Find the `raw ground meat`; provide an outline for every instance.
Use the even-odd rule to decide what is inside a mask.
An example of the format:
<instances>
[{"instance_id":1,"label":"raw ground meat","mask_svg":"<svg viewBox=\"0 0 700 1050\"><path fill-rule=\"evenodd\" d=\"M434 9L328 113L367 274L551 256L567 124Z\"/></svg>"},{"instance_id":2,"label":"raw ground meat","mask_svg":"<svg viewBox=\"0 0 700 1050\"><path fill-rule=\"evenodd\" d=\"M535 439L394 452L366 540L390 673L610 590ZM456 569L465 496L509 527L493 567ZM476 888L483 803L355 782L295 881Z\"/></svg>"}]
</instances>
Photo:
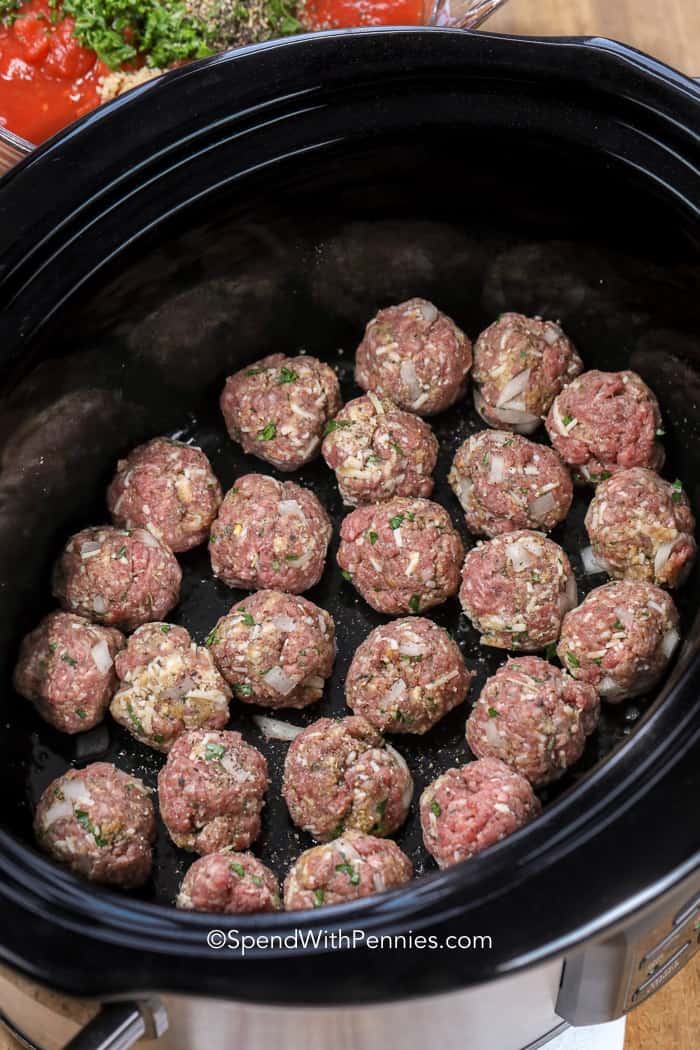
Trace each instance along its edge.
<instances>
[{"instance_id":1,"label":"raw ground meat","mask_svg":"<svg viewBox=\"0 0 700 1050\"><path fill-rule=\"evenodd\" d=\"M188 870L181 885L176 904L179 909L225 914L243 914L278 911L281 907L279 883L275 874L251 853L228 849L198 858Z\"/></svg>"}]
</instances>

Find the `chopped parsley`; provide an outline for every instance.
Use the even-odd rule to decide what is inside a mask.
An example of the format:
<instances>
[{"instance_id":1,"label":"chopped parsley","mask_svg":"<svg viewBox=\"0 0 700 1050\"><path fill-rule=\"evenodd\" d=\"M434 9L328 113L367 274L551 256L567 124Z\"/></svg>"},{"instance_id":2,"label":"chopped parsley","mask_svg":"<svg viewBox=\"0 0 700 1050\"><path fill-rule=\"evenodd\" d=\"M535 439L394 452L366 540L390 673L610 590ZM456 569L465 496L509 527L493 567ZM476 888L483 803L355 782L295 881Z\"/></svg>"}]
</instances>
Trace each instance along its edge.
<instances>
[{"instance_id":1,"label":"chopped parsley","mask_svg":"<svg viewBox=\"0 0 700 1050\"><path fill-rule=\"evenodd\" d=\"M251 696L253 691L252 685L249 683L235 683L233 687L236 692L244 696Z\"/></svg>"},{"instance_id":2,"label":"chopped parsley","mask_svg":"<svg viewBox=\"0 0 700 1050\"><path fill-rule=\"evenodd\" d=\"M351 581L352 577L351 573L347 570L343 569L342 571L342 575L345 580Z\"/></svg>"},{"instance_id":3,"label":"chopped parsley","mask_svg":"<svg viewBox=\"0 0 700 1050\"><path fill-rule=\"evenodd\" d=\"M564 425L568 427L572 422L573 421L573 417L567 414L562 417L562 421Z\"/></svg>"},{"instance_id":4,"label":"chopped parsley","mask_svg":"<svg viewBox=\"0 0 700 1050\"><path fill-rule=\"evenodd\" d=\"M378 538L378 534L374 531L369 531L368 535L371 544L374 545L376 544Z\"/></svg>"},{"instance_id":5,"label":"chopped parsley","mask_svg":"<svg viewBox=\"0 0 700 1050\"><path fill-rule=\"evenodd\" d=\"M402 447L396 443L392 441L391 446L394 450L399 456L404 456L404 451Z\"/></svg>"},{"instance_id":6,"label":"chopped parsley","mask_svg":"<svg viewBox=\"0 0 700 1050\"><path fill-rule=\"evenodd\" d=\"M48 646L50 652L55 652L57 648L57 643L55 642L50 642Z\"/></svg>"},{"instance_id":7,"label":"chopped parsley","mask_svg":"<svg viewBox=\"0 0 700 1050\"><path fill-rule=\"evenodd\" d=\"M258 888L262 887L263 881L258 875L251 873L250 878L254 885Z\"/></svg>"},{"instance_id":8,"label":"chopped parsley","mask_svg":"<svg viewBox=\"0 0 700 1050\"><path fill-rule=\"evenodd\" d=\"M289 555L285 555L285 560L288 562L294 562L298 560L301 556L297 554L287 554Z\"/></svg>"},{"instance_id":9,"label":"chopped parsley","mask_svg":"<svg viewBox=\"0 0 700 1050\"><path fill-rule=\"evenodd\" d=\"M551 642L546 646L545 653L546 659L549 661L553 660L556 655L556 642Z\"/></svg>"},{"instance_id":10,"label":"chopped parsley","mask_svg":"<svg viewBox=\"0 0 700 1050\"><path fill-rule=\"evenodd\" d=\"M355 870L351 865L347 863L336 865L335 871L346 873L351 884L356 886L360 881L360 876L359 871Z\"/></svg>"},{"instance_id":11,"label":"chopped parsley","mask_svg":"<svg viewBox=\"0 0 700 1050\"><path fill-rule=\"evenodd\" d=\"M594 483L600 482L609 479L611 475L609 471L604 470L597 474L590 474L589 480Z\"/></svg>"},{"instance_id":12,"label":"chopped parsley","mask_svg":"<svg viewBox=\"0 0 700 1050\"><path fill-rule=\"evenodd\" d=\"M672 501L675 503L680 503L682 499L683 493L683 488L682 483L680 479L676 479L673 483L672 488Z\"/></svg>"},{"instance_id":13,"label":"chopped parsley","mask_svg":"<svg viewBox=\"0 0 700 1050\"><path fill-rule=\"evenodd\" d=\"M77 708L76 710L76 714L79 719L84 720L87 718L87 712L82 708Z\"/></svg>"},{"instance_id":14,"label":"chopped parsley","mask_svg":"<svg viewBox=\"0 0 700 1050\"><path fill-rule=\"evenodd\" d=\"M369 464L374 465L380 462L380 457L375 454L372 454L367 457L366 463Z\"/></svg>"},{"instance_id":15,"label":"chopped parsley","mask_svg":"<svg viewBox=\"0 0 700 1050\"><path fill-rule=\"evenodd\" d=\"M268 422L264 428L259 431L258 436L260 440L267 441L273 440L277 433L277 428L275 422Z\"/></svg>"},{"instance_id":16,"label":"chopped parsley","mask_svg":"<svg viewBox=\"0 0 700 1050\"><path fill-rule=\"evenodd\" d=\"M243 624L249 627L255 626L255 621L253 616L247 612L242 612L241 617Z\"/></svg>"},{"instance_id":17,"label":"chopped parsley","mask_svg":"<svg viewBox=\"0 0 700 1050\"><path fill-rule=\"evenodd\" d=\"M433 814L437 817L441 816L442 811L441 807L437 801L437 800L433 798L430 804L430 809Z\"/></svg>"},{"instance_id":18,"label":"chopped parsley","mask_svg":"<svg viewBox=\"0 0 700 1050\"><path fill-rule=\"evenodd\" d=\"M323 889L316 889L314 892L314 907L319 907L323 905L325 898L325 894Z\"/></svg>"},{"instance_id":19,"label":"chopped parsley","mask_svg":"<svg viewBox=\"0 0 700 1050\"><path fill-rule=\"evenodd\" d=\"M662 425L656 429L655 434L657 437L661 437L665 436L665 430Z\"/></svg>"},{"instance_id":20,"label":"chopped parsley","mask_svg":"<svg viewBox=\"0 0 700 1050\"><path fill-rule=\"evenodd\" d=\"M246 370L245 374L248 378L254 376L264 373L265 369L261 367L254 366Z\"/></svg>"},{"instance_id":21,"label":"chopped parsley","mask_svg":"<svg viewBox=\"0 0 700 1050\"><path fill-rule=\"evenodd\" d=\"M389 525L393 531L400 527L404 520L404 515L400 513L389 519Z\"/></svg>"},{"instance_id":22,"label":"chopped parsley","mask_svg":"<svg viewBox=\"0 0 700 1050\"><path fill-rule=\"evenodd\" d=\"M77 666L77 660L76 660L66 652L61 653L61 660L66 663L73 668Z\"/></svg>"},{"instance_id":23,"label":"chopped parsley","mask_svg":"<svg viewBox=\"0 0 700 1050\"><path fill-rule=\"evenodd\" d=\"M208 742L205 746L205 759L209 761L219 760L224 756L226 749L224 744L217 744Z\"/></svg>"},{"instance_id":24,"label":"chopped parsley","mask_svg":"<svg viewBox=\"0 0 700 1050\"><path fill-rule=\"evenodd\" d=\"M420 609L420 595L415 594L410 597L409 604L409 609L414 613L418 613Z\"/></svg>"},{"instance_id":25,"label":"chopped parsley","mask_svg":"<svg viewBox=\"0 0 700 1050\"><path fill-rule=\"evenodd\" d=\"M299 378L298 373L286 366L281 366L279 374L279 383L282 385L295 382Z\"/></svg>"},{"instance_id":26,"label":"chopped parsley","mask_svg":"<svg viewBox=\"0 0 700 1050\"><path fill-rule=\"evenodd\" d=\"M612 624L613 630L617 630L617 631L625 629L624 624L618 619Z\"/></svg>"},{"instance_id":27,"label":"chopped parsley","mask_svg":"<svg viewBox=\"0 0 700 1050\"><path fill-rule=\"evenodd\" d=\"M569 651L566 654L566 658L569 665L575 668L580 668L580 661L576 655L573 652Z\"/></svg>"},{"instance_id":28,"label":"chopped parsley","mask_svg":"<svg viewBox=\"0 0 700 1050\"><path fill-rule=\"evenodd\" d=\"M215 629L213 629L206 638L204 643L207 648L211 647L219 642L218 636Z\"/></svg>"},{"instance_id":29,"label":"chopped parsley","mask_svg":"<svg viewBox=\"0 0 700 1050\"><path fill-rule=\"evenodd\" d=\"M86 811L79 810L75 810L75 816L79 824L92 835L96 844L100 847L108 846L108 840L101 835L98 829L96 829Z\"/></svg>"},{"instance_id":30,"label":"chopped parsley","mask_svg":"<svg viewBox=\"0 0 700 1050\"><path fill-rule=\"evenodd\" d=\"M329 434L340 428L346 428L352 425L350 421L333 419L327 422L325 428L325 434Z\"/></svg>"},{"instance_id":31,"label":"chopped parsley","mask_svg":"<svg viewBox=\"0 0 700 1050\"><path fill-rule=\"evenodd\" d=\"M137 732L145 736L145 731L142 723L139 717L134 710L130 701L127 701L126 707L129 717Z\"/></svg>"},{"instance_id":32,"label":"chopped parsley","mask_svg":"<svg viewBox=\"0 0 700 1050\"><path fill-rule=\"evenodd\" d=\"M494 707L490 707L487 709L489 718L494 718L498 717L498 712Z\"/></svg>"},{"instance_id":33,"label":"chopped parsley","mask_svg":"<svg viewBox=\"0 0 700 1050\"><path fill-rule=\"evenodd\" d=\"M115 557L116 560L125 560L127 555L127 551L126 546L122 546L116 554Z\"/></svg>"},{"instance_id":34,"label":"chopped parsley","mask_svg":"<svg viewBox=\"0 0 700 1050\"><path fill-rule=\"evenodd\" d=\"M230 870L240 877L245 877L245 869L240 863L236 862L230 862Z\"/></svg>"},{"instance_id":35,"label":"chopped parsley","mask_svg":"<svg viewBox=\"0 0 700 1050\"><path fill-rule=\"evenodd\" d=\"M161 623L160 630L162 633L167 635L170 631L171 629L171 625L169 624L164 624L166 623L162 624Z\"/></svg>"},{"instance_id":36,"label":"chopped parsley","mask_svg":"<svg viewBox=\"0 0 700 1050\"><path fill-rule=\"evenodd\" d=\"M271 567L272 567L274 571L279 571L279 570L281 566L279 560L275 559L273 559L271 563Z\"/></svg>"}]
</instances>

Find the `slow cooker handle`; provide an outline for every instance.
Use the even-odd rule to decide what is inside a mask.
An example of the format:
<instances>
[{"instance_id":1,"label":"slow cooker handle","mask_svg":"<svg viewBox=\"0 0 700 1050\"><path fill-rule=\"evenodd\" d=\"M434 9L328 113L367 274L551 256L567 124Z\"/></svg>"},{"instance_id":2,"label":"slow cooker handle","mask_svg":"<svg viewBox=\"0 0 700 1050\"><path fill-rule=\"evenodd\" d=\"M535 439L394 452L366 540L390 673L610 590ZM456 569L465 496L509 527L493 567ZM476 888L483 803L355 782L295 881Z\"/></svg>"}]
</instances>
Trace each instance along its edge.
<instances>
[{"instance_id":1,"label":"slow cooker handle","mask_svg":"<svg viewBox=\"0 0 700 1050\"><path fill-rule=\"evenodd\" d=\"M167 1016L161 1004L155 1004L158 1015L158 1021L154 1021L154 1004L148 1004L147 1012L139 1002L117 1002L103 1005L95 1017L66 1044L63 1050L128 1050L143 1036L157 1037L167 1029Z\"/></svg>"}]
</instances>

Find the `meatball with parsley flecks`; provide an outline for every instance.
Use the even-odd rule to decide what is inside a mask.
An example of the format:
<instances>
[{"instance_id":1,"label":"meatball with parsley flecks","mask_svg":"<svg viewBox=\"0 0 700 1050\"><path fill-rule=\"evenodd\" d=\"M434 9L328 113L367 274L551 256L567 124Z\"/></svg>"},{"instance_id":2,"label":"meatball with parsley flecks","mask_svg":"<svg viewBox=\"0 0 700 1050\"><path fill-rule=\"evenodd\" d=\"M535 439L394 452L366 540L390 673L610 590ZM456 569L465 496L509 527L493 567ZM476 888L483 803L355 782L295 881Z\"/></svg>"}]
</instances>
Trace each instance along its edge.
<instances>
[{"instance_id":1,"label":"meatball with parsley flecks","mask_svg":"<svg viewBox=\"0 0 700 1050\"><path fill-rule=\"evenodd\" d=\"M412 617L396 620L376 628L356 650L346 678L346 702L354 713L363 717L380 732L424 734L453 709L465 700L473 674L467 669L459 648L447 631L425 618Z\"/></svg>"},{"instance_id":2,"label":"meatball with parsley flecks","mask_svg":"<svg viewBox=\"0 0 700 1050\"><path fill-rule=\"evenodd\" d=\"M398 408L393 402L370 391L367 395L348 402L327 426L322 451L326 463L335 473L343 502L351 506L377 502L396 496L430 496L433 488L432 472L437 461L438 443L429 425L417 416Z\"/></svg>"},{"instance_id":3,"label":"meatball with parsley flecks","mask_svg":"<svg viewBox=\"0 0 700 1050\"><path fill-rule=\"evenodd\" d=\"M237 372L227 379L220 401L221 409L230 437L241 444L245 452L255 455L283 471L293 471L314 459L319 452L326 423L337 414L342 402L337 378L332 368L313 357L307 356L288 357L283 354L273 354Z\"/></svg>"},{"instance_id":4,"label":"meatball with parsley flecks","mask_svg":"<svg viewBox=\"0 0 700 1050\"><path fill-rule=\"evenodd\" d=\"M152 848L156 835L155 817L150 791L142 781L105 762L96 762L82 769L71 769L53 781L42 794L34 818L34 831L38 844L57 861L67 866L73 873L91 881L129 889L142 885L150 875L152 864Z\"/></svg>"},{"instance_id":5,"label":"meatball with parsley flecks","mask_svg":"<svg viewBox=\"0 0 700 1050\"><path fill-rule=\"evenodd\" d=\"M548 532L567 517L573 498L573 487L569 471L551 448L530 441L518 434L500 430L485 430L471 436L457 449L448 479L464 511L466 524L471 533L491 537L521 529L532 529Z\"/></svg>"},{"instance_id":6,"label":"meatball with parsley flecks","mask_svg":"<svg viewBox=\"0 0 700 1050\"><path fill-rule=\"evenodd\" d=\"M325 681L331 674L335 657L335 628L331 615L301 596L272 591L258 591L234 605L228 614L221 618L207 639L207 644L217 666L240 700L272 708L302 708L321 699Z\"/></svg>"},{"instance_id":7,"label":"meatball with parsley flecks","mask_svg":"<svg viewBox=\"0 0 700 1050\"><path fill-rule=\"evenodd\" d=\"M361 898L402 886L411 879L413 872L412 862L393 841L349 829L333 841L308 849L294 862L286 878L284 888L284 904L287 911L318 908Z\"/></svg>"},{"instance_id":8,"label":"meatball with parsley flecks","mask_svg":"<svg viewBox=\"0 0 700 1050\"><path fill-rule=\"evenodd\" d=\"M241 851L247 849L260 833L262 808L269 781L266 759L257 749L246 743L240 733L232 731L214 731L201 729L185 733L176 740L158 777L158 792L161 816L173 841L181 848L202 854L217 853L228 846Z\"/></svg>"},{"instance_id":9,"label":"meatball with parsley flecks","mask_svg":"<svg viewBox=\"0 0 700 1050\"><path fill-rule=\"evenodd\" d=\"M498 759L487 757L449 770L440 776L423 791L420 801L420 816L425 848L434 858L441 869L468 859L513 833L540 814L541 806L528 780Z\"/></svg>"},{"instance_id":10,"label":"meatball with parsley flecks","mask_svg":"<svg viewBox=\"0 0 700 1050\"><path fill-rule=\"evenodd\" d=\"M558 639L564 615L577 604L576 582L568 559L562 548L541 533L529 530L518 530L478 544L468 552L463 566L460 599L464 613L481 635L481 644L507 649L531 651L545 648Z\"/></svg>"},{"instance_id":11,"label":"meatball with parsley flecks","mask_svg":"<svg viewBox=\"0 0 700 1050\"><path fill-rule=\"evenodd\" d=\"M695 520L680 479L670 483L646 468L636 467L615 474L599 484L587 512L585 522L596 561L614 578L645 581L672 588L683 583L695 560L696 546L694 536Z\"/></svg>"},{"instance_id":12,"label":"meatball with parsley flecks","mask_svg":"<svg viewBox=\"0 0 700 1050\"><path fill-rule=\"evenodd\" d=\"M559 325L554 322L507 311L478 336L474 348L473 380L475 405L480 415L490 426L506 428L525 434L532 432L540 426L556 395L582 371L582 362L576 350Z\"/></svg>"},{"instance_id":13,"label":"meatball with parsley flecks","mask_svg":"<svg viewBox=\"0 0 700 1050\"><path fill-rule=\"evenodd\" d=\"M223 729L228 722L231 690L218 671L210 654L205 647L196 645L185 628L164 623L152 623L140 627L130 638L126 648L116 658L116 671L121 681L110 707L111 716L138 740L162 752L169 751L176 739L190 729Z\"/></svg>"},{"instance_id":14,"label":"meatball with parsley flecks","mask_svg":"<svg viewBox=\"0 0 700 1050\"><path fill-rule=\"evenodd\" d=\"M317 584L324 570L326 554L332 531L330 520L318 499L312 492L292 482L280 482L266 475L250 474L239 478L226 495L211 530L209 550L214 574L230 587L254 590L266 589L300 594Z\"/></svg>"},{"instance_id":15,"label":"meatball with parsley flecks","mask_svg":"<svg viewBox=\"0 0 700 1050\"><path fill-rule=\"evenodd\" d=\"M44 720L60 731L73 734L91 729L102 721L117 683L113 660L127 642L118 630L93 624L84 618L68 613L57 611L46 616L35 629L23 638L13 680L15 689L34 705Z\"/></svg>"},{"instance_id":16,"label":"meatball with parsley flecks","mask_svg":"<svg viewBox=\"0 0 700 1050\"><path fill-rule=\"evenodd\" d=\"M641 695L651 689L661 678L680 639L678 613L670 595L653 584L639 581L619 580L596 588L588 594L582 603L564 618L557 654L562 664L575 679L592 684L603 700L615 703Z\"/></svg>"},{"instance_id":17,"label":"meatball with parsley flecks","mask_svg":"<svg viewBox=\"0 0 700 1050\"><path fill-rule=\"evenodd\" d=\"M54 568L53 579L53 593L65 609L99 623L129 631L149 621L162 620L178 602L182 573L172 550L145 529L125 530L102 526L83 529L70 538Z\"/></svg>"},{"instance_id":18,"label":"meatball with parsley flecks","mask_svg":"<svg viewBox=\"0 0 700 1050\"><path fill-rule=\"evenodd\" d=\"M206 456L201 449L162 436L138 447L117 464L117 472L107 492L108 507L115 526L130 529L145 528L175 552L187 551L205 541L222 499L221 488Z\"/></svg>"},{"instance_id":19,"label":"meatball with parsley flecks","mask_svg":"<svg viewBox=\"0 0 700 1050\"><path fill-rule=\"evenodd\" d=\"M427 416L442 412L464 395L472 362L471 342L455 323L430 302L421 298L412 298L398 305L382 309L369 323L356 354L355 379L359 386L382 397L391 398L401 409Z\"/></svg>"},{"instance_id":20,"label":"meatball with parsley flecks","mask_svg":"<svg viewBox=\"0 0 700 1050\"><path fill-rule=\"evenodd\" d=\"M227 849L201 857L190 866L181 885L176 902L178 909L224 914L246 914L278 911L281 907L279 883L274 873L251 853Z\"/></svg>"},{"instance_id":21,"label":"meatball with parsley flecks","mask_svg":"<svg viewBox=\"0 0 700 1050\"><path fill-rule=\"evenodd\" d=\"M487 680L467 722L466 735L470 749L479 758L491 757L501 760L537 787L557 779L582 756L587 737L597 726L601 702L593 686L575 679L540 657L528 656L510 659Z\"/></svg>"},{"instance_id":22,"label":"meatball with parsley flecks","mask_svg":"<svg viewBox=\"0 0 700 1050\"><path fill-rule=\"evenodd\" d=\"M350 716L342 719L321 718L307 726L290 744L285 761L282 793L294 823L319 841L326 841L350 828L381 837L392 834L405 820L413 793L413 780L404 760L363 717Z\"/></svg>"},{"instance_id":23,"label":"meatball with parsley flecks","mask_svg":"<svg viewBox=\"0 0 700 1050\"><path fill-rule=\"evenodd\" d=\"M337 556L338 564L368 604L377 611L390 614L418 613L441 603L457 592L464 553L463 543L446 510L434 501L396 497L386 502L360 507L346 516L341 527L341 541Z\"/></svg>"}]
</instances>

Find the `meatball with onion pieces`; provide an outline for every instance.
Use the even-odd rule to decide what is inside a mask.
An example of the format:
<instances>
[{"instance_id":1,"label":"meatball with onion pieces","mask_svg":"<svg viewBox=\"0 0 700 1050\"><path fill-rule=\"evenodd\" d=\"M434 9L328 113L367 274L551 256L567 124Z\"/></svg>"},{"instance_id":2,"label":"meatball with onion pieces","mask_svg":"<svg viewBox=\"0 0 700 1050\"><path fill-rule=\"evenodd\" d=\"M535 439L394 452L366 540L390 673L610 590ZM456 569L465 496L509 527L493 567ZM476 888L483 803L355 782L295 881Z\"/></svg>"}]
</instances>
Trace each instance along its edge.
<instances>
[{"instance_id":1,"label":"meatball with onion pieces","mask_svg":"<svg viewBox=\"0 0 700 1050\"><path fill-rule=\"evenodd\" d=\"M318 841L328 841L349 828L382 837L394 833L405 820L413 793L413 780L403 757L384 741L380 733L362 717L350 716L339 719L321 718L304 729L291 743L286 756L282 792L293 822Z\"/></svg>"},{"instance_id":2,"label":"meatball with onion pieces","mask_svg":"<svg viewBox=\"0 0 700 1050\"><path fill-rule=\"evenodd\" d=\"M409 881L414 873L411 861L394 842L353 830L349 830L331 842L311 848L298 858L288 873L284 887L284 904L287 911L317 908L354 900L400 887Z\"/></svg>"},{"instance_id":3,"label":"meatball with onion pieces","mask_svg":"<svg viewBox=\"0 0 700 1050\"><path fill-rule=\"evenodd\" d=\"M307 356L288 357L282 354L273 354L243 369L228 378L220 399L220 406L229 434L233 440L240 443L246 453L255 455L283 471L293 471L314 459L319 452L326 423L337 414L342 404L337 377L332 368L313 357Z\"/></svg>"},{"instance_id":4,"label":"meatball with onion pieces","mask_svg":"<svg viewBox=\"0 0 700 1050\"><path fill-rule=\"evenodd\" d=\"M250 852L236 852L230 848L198 858L188 869L177 896L176 905L179 909L222 914L246 914L279 911L281 906L279 883L275 874Z\"/></svg>"},{"instance_id":5,"label":"meatball with onion pieces","mask_svg":"<svg viewBox=\"0 0 700 1050\"><path fill-rule=\"evenodd\" d=\"M472 435L457 450L448 479L464 511L466 525L472 534L491 537L521 529L532 529L548 532L565 519L570 509L573 496L573 487L569 471L551 448L532 442L518 434L500 430L488 430Z\"/></svg>"},{"instance_id":6,"label":"meatball with onion pieces","mask_svg":"<svg viewBox=\"0 0 700 1050\"><path fill-rule=\"evenodd\" d=\"M421 617L410 617L393 621L374 629L356 651L346 677L346 702L354 713L363 717L380 732L424 734L453 709L465 700L473 674L467 669L459 648L448 632L431 621Z\"/></svg>"},{"instance_id":7,"label":"meatball with onion pieces","mask_svg":"<svg viewBox=\"0 0 700 1050\"><path fill-rule=\"evenodd\" d=\"M341 541L337 556L338 564L368 604L377 611L392 615L420 612L437 605L456 593L459 587L460 569L464 555L463 543L446 510L435 502L423 499L409 499L397 497L386 502L358 508L345 518L341 527Z\"/></svg>"},{"instance_id":8,"label":"meatball with onion pieces","mask_svg":"<svg viewBox=\"0 0 700 1050\"><path fill-rule=\"evenodd\" d=\"M216 853L228 847L238 850L246 850L260 833L262 808L269 781L266 759L258 750L246 743L240 733L232 731L211 731L202 729L185 733L176 740L158 777L158 792L161 815L170 836L178 847L202 854Z\"/></svg>"},{"instance_id":9,"label":"meatball with onion pieces","mask_svg":"<svg viewBox=\"0 0 700 1050\"><path fill-rule=\"evenodd\" d=\"M277 590L296 594L307 590L317 584L323 572L332 527L329 518L316 496L310 491L292 482L280 482L270 476L251 474L239 478L226 495L211 531L210 556L214 575L232 588Z\"/></svg>"},{"instance_id":10,"label":"meatball with onion pieces","mask_svg":"<svg viewBox=\"0 0 700 1050\"><path fill-rule=\"evenodd\" d=\"M116 527L128 529L145 528L175 552L186 551L205 542L222 499L222 492L208 459L201 449L167 438L157 438L136 448L124 459L118 462L116 474L107 492L108 509Z\"/></svg>"},{"instance_id":11,"label":"meatball with onion pieces","mask_svg":"<svg viewBox=\"0 0 700 1050\"><path fill-rule=\"evenodd\" d=\"M42 794L35 813L34 830L38 844L57 861L65 865L75 874L94 882L130 889L142 885L150 875L152 864L152 848L156 835L155 815L150 791L142 781L105 762L98 762L81 769L72 769L53 781Z\"/></svg>"},{"instance_id":12,"label":"meatball with onion pieces","mask_svg":"<svg viewBox=\"0 0 700 1050\"><path fill-rule=\"evenodd\" d=\"M606 584L591 591L580 605L565 617L557 650L560 661L573 677L593 685L603 700L616 703L641 695L651 689L661 678L680 639L678 614L672 598L664 591L650 583L624 580Z\"/></svg>"},{"instance_id":13,"label":"meatball with onion pieces","mask_svg":"<svg viewBox=\"0 0 700 1050\"><path fill-rule=\"evenodd\" d=\"M576 480L596 484L621 470L639 466L655 470L661 469L666 455L658 438L663 432L660 410L656 397L639 375L633 371L609 372L591 370L582 374L565 388L553 403L546 421L547 432L555 449L572 468Z\"/></svg>"},{"instance_id":14,"label":"meatball with onion pieces","mask_svg":"<svg viewBox=\"0 0 700 1050\"><path fill-rule=\"evenodd\" d=\"M356 354L355 380L362 389L393 400L401 409L426 416L442 412L463 396L472 362L471 342L452 320L425 299L414 298L382 310L369 322Z\"/></svg>"},{"instance_id":15,"label":"meatball with onion pieces","mask_svg":"<svg viewBox=\"0 0 700 1050\"><path fill-rule=\"evenodd\" d=\"M576 680L540 657L528 656L508 660L486 683L467 721L466 734L469 747L477 757L499 759L526 778L535 787L555 781L582 756L587 737L596 729L600 710L599 698L593 686Z\"/></svg>"},{"instance_id":16,"label":"meatball with onion pieces","mask_svg":"<svg viewBox=\"0 0 700 1050\"><path fill-rule=\"evenodd\" d=\"M680 479L670 483L646 468L637 467L616 473L609 479L599 484L588 510L585 521L595 561L599 567L615 578L644 581L671 588L681 585L691 569L696 553L696 543L694 538L695 520Z\"/></svg>"},{"instance_id":17,"label":"meatball with onion pieces","mask_svg":"<svg viewBox=\"0 0 700 1050\"><path fill-rule=\"evenodd\" d=\"M231 690L218 671L208 650L196 644L184 628L164 623L155 623L141 626L130 638L126 648L117 657L116 670L121 682L110 706L111 716L141 742L161 752L168 752L178 737L188 730L201 729L223 729L228 722Z\"/></svg>"},{"instance_id":18,"label":"meatball with onion pieces","mask_svg":"<svg viewBox=\"0 0 700 1050\"><path fill-rule=\"evenodd\" d=\"M473 374L475 407L485 422L491 426L509 429L525 434L531 433L540 426L554 399L582 370L582 362L576 350L559 325L554 322L507 311L478 336L475 344Z\"/></svg>"},{"instance_id":19,"label":"meatball with onion pieces","mask_svg":"<svg viewBox=\"0 0 700 1050\"><path fill-rule=\"evenodd\" d=\"M440 776L422 792L420 803L420 817L425 847L442 869L468 859L518 830L540 814L541 806L528 780L498 759L487 757L449 770Z\"/></svg>"},{"instance_id":20,"label":"meatball with onion pieces","mask_svg":"<svg viewBox=\"0 0 700 1050\"><path fill-rule=\"evenodd\" d=\"M117 684L113 660L126 643L124 637L118 630L93 624L82 617L63 612L53 612L43 619L37 627L23 639L13 680L16 691L32 703L45 721L62 732L73 734L91 729L102 721Z\"/></svg>"},{"instance_id":21,"label":"meatball with onion pieces","mask_svg":"<svg viewBox=\"0 0 700 1050\"><path fill-rule=\"evenodd\" d=\"M331 675L335 656L335 627L331 615L303 597L274 591L258 591L233 606L230 612L220 619L206 641L219 670L241 700L271 708L303 708L321 699L326 679Z\"/></svg>"},{"instance_id":22,"label":"meatball with onion pieces","mask_svg":"<svg viewBox=\"0 0 700 1050\"><path fill-rule=\"evenodd\" d=\"M352 506L377 502L397 496L412 497L429 497L433 489L432 472L437 461L438 443L429 425L417 416L398 408L393 402L370 391L368 395L350 401L327 426L322 451L326 463L335 473L344 504Z\"/></svg>"},{"instance_id":23,"label":"meatball with onion pieces","mask_svg":"<svg viewBox=\"0 0 700 1050\"><path fill-rule=\"evenodd\" d=\"M561 547L540 533L528 530L518 530L479 544L467 553L463 568L460 599L464 613L481 635L481 644L505 649L532 651L545 648L558 639L564 615L577 604L577 591L575 579L567 556Z\"/></svg>"},{"instance_id":24,"label":"meatball with onion pieces","mask_svg":"<svg viewBox=\"0 0 700 1050\"><path fill-rule=\"evenodd\" d=\"M54 568L53 593L64 609L104 625L130 631L149 621L162 620L178 602L182 575L178 562L171 550L145 529L126 530L103 526L84 529L72 536Z\"/></svg>"}]
</instances>

